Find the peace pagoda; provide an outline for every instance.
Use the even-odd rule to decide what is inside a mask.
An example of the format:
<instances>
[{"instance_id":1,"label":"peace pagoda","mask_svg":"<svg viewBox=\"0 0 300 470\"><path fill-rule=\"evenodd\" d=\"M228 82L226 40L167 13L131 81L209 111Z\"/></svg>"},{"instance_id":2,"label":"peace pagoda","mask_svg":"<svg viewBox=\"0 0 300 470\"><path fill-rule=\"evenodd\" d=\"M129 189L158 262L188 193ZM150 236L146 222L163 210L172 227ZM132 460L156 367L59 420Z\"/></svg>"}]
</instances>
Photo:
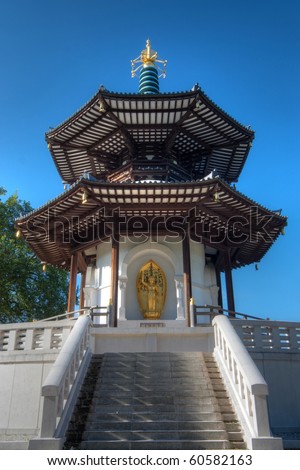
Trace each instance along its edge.
<instances>
[{"instance_id":1,"label":"peace pagoda","mask_svg":"<svg viewBox=\"0 0 300 470\"><path fill-rule=\"evenodd\" d=\"M228 310L235 311L232 277L232 269L259 262L286 226L286 218L261 206L236 190L235 185L246 161L254 136L253 131L234 120L209 99L197 84L189 92L159 94L159 74L165 74L166 61L160 60L148 42L138 58L132 61L132 75L139 73L139 94L111 93L102 86L93 98L73 116L46 134L47 143L58 172L68 189L56 198L17 222L17 227L45 265L50 264L70 269L69 311L74 311L77 273L81 273L81 306L111 306L111 325L119 327L149 319L160 319L177 327L191 324L189 309L191 298L196 305L222 306L221 272L225 272ZM145 269L146 265L155 267L153 283L157 286L156 302L159 306L158 312L147 312L145 297L149 283L149 272ZM158 278L166 280L159 287Z\"/></svg>"},{"instance_id":2,"label":"peace pagoda","mask_svg":"<svg viewBox=\"0 0 300 470\"><path fill-rule=\"evenodd\" d=\"M16 221L16 229L41 260L44 270L50 264L69 270L70 276L67 313L61 316L31 323L0 326L0 375L3 379L0 388L0 448L59 449L267 449L300 448L300 324L259 318L236 312L232 270L260 262L284 230L288 220L280 212L265 208L237 190L236 186L254 140L254 131L238 122L213 102L196 83L190 91L159 93L159 79L166 74L166 60L160 58L147 39L145 48L132 62L132 77L139 77L139 91L135 94L110 92L103 85L82 108L60 125L46 133L48 148L65 187L61 195ZM79 306L76 301L78 287L80 294Z\"/></svg>"}]
</instances>

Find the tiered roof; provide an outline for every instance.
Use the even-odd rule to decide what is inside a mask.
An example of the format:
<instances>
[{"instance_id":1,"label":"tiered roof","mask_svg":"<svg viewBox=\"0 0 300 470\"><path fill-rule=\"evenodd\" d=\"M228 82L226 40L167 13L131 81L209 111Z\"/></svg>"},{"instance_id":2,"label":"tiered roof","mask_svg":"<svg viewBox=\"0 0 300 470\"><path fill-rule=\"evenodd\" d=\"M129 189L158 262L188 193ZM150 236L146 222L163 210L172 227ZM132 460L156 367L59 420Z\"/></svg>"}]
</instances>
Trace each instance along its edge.
<instances>
[{"instance_id":1,"label":"tiered roof","mask_svg":"<svg viewBox=\"0 0 300 470\"><path fill-rule=\"evenodd\" d=\"M188 230L191 238L222 252L230 248L233 267L238 267L254 262L259 262L274 242L286 224L286 218L257 204L218 178L200 181L177 183L104 183L82 179L61 195L36 211L18 220L17 225L33 249L44 262L61 266L68 267L71 254L75 251L85 250L111 237L113 224L117 222L118 230L121 234L138 236L138 234L167 236L172 242L180 241L182 234ZM220 270L224 268L222 257L219 261Z\"/></svg>"},{"instance_id":2,"label":"tiered roof","mask_svg":"<svg viewBox=\"0 0 300 470\"><path fill-rule=\"evenodd\" d=\"M270 211L238 192L232 184L238 180L254 138L254 132L233 119L208 98L197 84L191 91L165 94L125 94L109 92L102 86L88 103L66 121L46 134L48 145L58 171L65 183L72 185L64 193L16 222L17 227L43 262L68 268L72 254L77 251L89 256L90 248L112 236L116 229L120 235L144 235L152 237L163 235L178 241L187 233L194 239L205 244L216 257L214 261L222 271L225 267L222 252L230 253L232 267L238 267L260 261L288 222L278 212Z\"/></svg>"},{"instance_id":3,"label":"tiered roof","mask_svg":"<svg viewBox=\"0 0 300 470\"><path fill-rule=\"evenodd\" d=\"M61 125L46 134L46 140L59 173L65 182L72 184L86 172L99 179L107 181L139 181L143 180L182 181L200 179L216 169L220 177L229 183L237 181L245 163L254 135L253 131L241 125L218 107L196 86L193 91L169 94L144 95L111 93L101 87L94 97L80 110Z\"/></svg>"}]
</instances>

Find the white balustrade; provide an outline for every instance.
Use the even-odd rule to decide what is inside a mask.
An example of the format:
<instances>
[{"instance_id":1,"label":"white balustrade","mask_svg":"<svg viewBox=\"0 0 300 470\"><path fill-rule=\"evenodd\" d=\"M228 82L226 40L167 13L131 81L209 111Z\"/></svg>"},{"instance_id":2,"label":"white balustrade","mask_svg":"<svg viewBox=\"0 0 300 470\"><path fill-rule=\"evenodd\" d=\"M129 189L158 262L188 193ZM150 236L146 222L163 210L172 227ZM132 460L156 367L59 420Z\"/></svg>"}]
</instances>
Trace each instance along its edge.
<instances>
[{"instance_id":1,"label":"white balustrade","mask_svg":"<svg viewBox=\"0 0 300 470\"><path fill-rule=\"evenodd\" d=\"M264 320L235 320L231 320L232 324L244 345L249 351L258 352L300 352L300 323L292 322L283 322Z\"/></svg>"},{"instance_id":2,"label":"white balustrade","mask_svg":"<svg viewBox=\"0 0 300 470\"><path fill-rule=\"evenodd\" d=\"M91 321L89 317L82 315L78 319L60 352L45 381L42 387L42 395L44 399L41 432L41 438L53 438L60 419L66 407L72 388L89 349L89 328Z\"/></svg>"},{"instance_id":3,"label":"white balustrade","mask_svg":"<svg viewBox=\"0 0 300 470\"><path fill-rule=\"evenodd\" d=\"M262 437L266 444L274 448L280 448L282 444L280 440L271 438L267 405L268 386L233 327L229 319L223 315L218 315L213 319L213 323L215 336L215 356L224 379L227 384L231 396L235 404L236 409L243 426L248 444L251 448L258 448L261 443L257 444L258 440Z\"/></svg>"},{"instance_id":4,"label":"white balustrade","mask_svg":"<svg viewBox=\"0 0 300 470\"><path fill-rule=\"evenodd\" d=\"M74 320L60 320L59 323L51 321L10 324L0 326L0 352L47 350L60 350L71 331L74 325Z\"/></svg>"}]
</instances>

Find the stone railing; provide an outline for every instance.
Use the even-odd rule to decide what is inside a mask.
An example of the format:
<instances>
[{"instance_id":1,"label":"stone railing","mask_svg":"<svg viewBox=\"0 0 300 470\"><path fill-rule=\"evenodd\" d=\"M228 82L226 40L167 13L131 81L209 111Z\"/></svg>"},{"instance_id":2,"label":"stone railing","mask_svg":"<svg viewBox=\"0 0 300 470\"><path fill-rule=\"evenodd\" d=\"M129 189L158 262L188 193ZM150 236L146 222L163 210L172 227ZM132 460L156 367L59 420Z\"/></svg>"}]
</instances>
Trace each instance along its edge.
<instances>
[{"instance_id":1,"label":"stone railing","mask_svg":"<svg viewBox=\"0 0 300 470\"><path fill-rule=\"evenodd\" d=\"M91 321L88 316L82 315L77 319L71 333L67 339L47 377L42 387L42 395L44 399L40 437L51 439L63 435L64 431L61 427L68 422L69 416L76 397L76 393L77 385L82 379L90 356L89 347L89 329Z\"/></svg>"},{"instance_id":2,"label":"stone railing","mask_svg":"<svg viewBox=\"0 0 300 470\"><path fill-rule=\"evenodd\" d=\"M193 299L191 299L190 308L190 313L191 325L192 327L197 326L208 326L212 324L212 321L215 316L223 314L231 318L239 318L263 321L262 318L243 313L238 312L231 310L225 309L219 306L214 306L206 304L207 305L196 305L193 303Z\"/></svg>"},{"instance_id":3,"label":"stone railing","mask_svg":"<svg viewBox=\"0 0 300 470\"><path fill-rule=\"evenodd\" d=\"M243 427L248 447L252 449L278 449L282 448L282 440L277 438L272 438L270 430L267 404L268 386L233 327L229 319L223 315L218 315L213 320L215 340L215 356L219 366L222 375L227 385L231 398L235 405L236 410Z\"/></svg>"},{"instance_id":4,"label":"stone railing","mask_svg":"<svg viewBox=\"0 0 300 470\"><path fill-rule=\"evenodd\" d=\"M23 351L60 350L70 333L74 325L74 320L70 319L62 320L55 324L51 321L9 324L0 326L0 352L8 352Z\"/></svg>"},{"instance_id":5,"label":"stone railing","mask_svg":"<svg viewBox=\"0 0 300 470\"><path fill-rule=\"evenodd\" d=\"M249 320L232 320L232 324L238 335L247 349L254 352L300 352L300 323L288 322L282 322L263 320L265 321Z\"/></svg>"}]
</instances>

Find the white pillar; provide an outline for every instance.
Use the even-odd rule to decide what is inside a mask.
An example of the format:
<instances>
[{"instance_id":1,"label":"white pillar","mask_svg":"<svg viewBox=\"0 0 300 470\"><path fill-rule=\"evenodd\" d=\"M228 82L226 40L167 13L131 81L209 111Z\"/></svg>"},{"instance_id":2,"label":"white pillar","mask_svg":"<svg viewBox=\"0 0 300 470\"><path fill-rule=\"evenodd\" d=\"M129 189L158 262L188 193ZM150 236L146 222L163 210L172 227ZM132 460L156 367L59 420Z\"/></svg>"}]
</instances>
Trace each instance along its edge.
<instances>
[{"instance_id":1,"label":"white pillar","mask_svg":"<svg viewBox=\"0 0 300 470\"><path fill-rule=\"evenodd\" d=\"M121 277L119 279L119 300L118 298L119 304L119 314L118 316L119 320L126 320L126 311L125 302L126 294L127 278Z\"/></svg>"},{"instance_id":2,"label":"white pillar","mask_svg":"<svg viewBox=\"0 0 300 470\"><path fill-rule=\"evenodd\" d=\"M211 299L211 305L216 306L214 305L218 305L218 297L219 287L215 285L216 286L212 286L208 289L210 289Z\"/></svg>"},{"instance_id":3,"label":"white pillar","mask_svg":"<svg viewBox=\"0 0 300 470\"><path fill-rule=\"evenodd\" d=\"M184 320L185 318L184 308L183 297L183 277L178 275L175 279L176 291L176 295L177 315L177 320Z\"/></svg>"}]
</instances>

